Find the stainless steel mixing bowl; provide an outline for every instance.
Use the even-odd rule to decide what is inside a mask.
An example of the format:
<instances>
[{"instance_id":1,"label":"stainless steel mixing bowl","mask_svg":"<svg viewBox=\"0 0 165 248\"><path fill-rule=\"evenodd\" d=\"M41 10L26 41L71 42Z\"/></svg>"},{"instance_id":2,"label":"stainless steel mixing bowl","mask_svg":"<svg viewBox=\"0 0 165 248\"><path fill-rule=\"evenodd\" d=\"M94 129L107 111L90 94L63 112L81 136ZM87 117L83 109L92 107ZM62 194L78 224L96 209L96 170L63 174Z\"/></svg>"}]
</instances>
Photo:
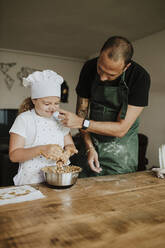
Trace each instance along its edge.
<instances>
[{"instance_id":1,"label":"stainless steel mixing bowl","mask_svg":"<svg viewBox=\"0 0 165 248\"><path fill-rule=\"evenodd\" d=\"M47 167L42 168L43 173L44 171L45 181L49 184L55 186L70 186L76 183L79 173L82 169L79 167L77 166L73 166L76 167L76 171L69 172L65 173L56 173L52 171L47 170L46 171ZM51 167L53 167L52 165Z\"/></svg>"}]
</instances>

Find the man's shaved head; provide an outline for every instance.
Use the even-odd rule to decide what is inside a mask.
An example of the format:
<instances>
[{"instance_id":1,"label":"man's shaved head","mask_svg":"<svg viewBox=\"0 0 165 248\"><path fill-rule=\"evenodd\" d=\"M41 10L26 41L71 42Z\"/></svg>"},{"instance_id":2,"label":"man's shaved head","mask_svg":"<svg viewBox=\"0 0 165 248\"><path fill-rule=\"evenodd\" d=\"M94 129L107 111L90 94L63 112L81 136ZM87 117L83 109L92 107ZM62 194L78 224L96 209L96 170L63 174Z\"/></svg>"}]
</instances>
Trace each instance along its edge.
<instances>
[{"instance_id":1,"label":"man's shaved head","mask_svg":"<svg viewBox=\"0 0 165 248\"><path fill-rule=\"evenodd\" d=\"M110 37L104 44L101 50L101 54L103 51L107 51L108 52L108 56L111 60L118 61L119 59L123 59L126 65L130 62L133 55L133 47L130 41L123 37L119 36L112 36L114 37Z\"/></svg>"}]
</instances>

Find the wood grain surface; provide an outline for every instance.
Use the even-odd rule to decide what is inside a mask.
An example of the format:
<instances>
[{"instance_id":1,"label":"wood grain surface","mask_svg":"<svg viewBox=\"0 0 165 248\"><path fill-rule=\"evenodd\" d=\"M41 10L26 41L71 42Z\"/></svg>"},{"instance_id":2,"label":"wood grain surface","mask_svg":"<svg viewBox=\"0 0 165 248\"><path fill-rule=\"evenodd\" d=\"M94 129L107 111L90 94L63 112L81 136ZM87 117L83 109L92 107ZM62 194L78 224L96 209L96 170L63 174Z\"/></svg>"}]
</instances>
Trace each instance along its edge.
<instances>
[{"instance_id":1,"label":"wood grain surface","mask_svg":"<svg viewBox=\"0 0 165 248\"><path fill-rule=\"evenodd\" d=\"M59 189L49 188L46 184L32 185L43 193L46 197L43 199L14 204L5 205L0 207L0 248L47 248L51 247L76 248L127 248L158 248L165 247L165 180L156 178L152 173L147 171L128 174L79 179L73 187L65 189Z\"/></svg>"}]
</instances>

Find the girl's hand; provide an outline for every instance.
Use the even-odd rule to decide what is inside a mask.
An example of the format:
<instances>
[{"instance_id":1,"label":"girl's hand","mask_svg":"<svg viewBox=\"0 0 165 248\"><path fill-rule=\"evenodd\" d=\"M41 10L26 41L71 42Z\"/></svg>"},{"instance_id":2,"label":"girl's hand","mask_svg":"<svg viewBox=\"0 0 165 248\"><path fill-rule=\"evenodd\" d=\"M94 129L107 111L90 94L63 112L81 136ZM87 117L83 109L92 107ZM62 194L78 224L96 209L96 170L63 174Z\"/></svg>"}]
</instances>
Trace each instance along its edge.
<instances>
[{"instance_id":1,"label":"girl's hand","mask_svg":"<svg viewBox=\"0 0 165 248\"><path fill-rule=\"evenodd\" d=\"M47 158L47 159L51 159L56 161L61 160L62 154L63 156L63 151L62 147L56 144L47 144L49 145L45 145L41 146L41 149L40 154Z\"/></svg>"},{"instance_id":2,"label":"girl's hand","mask_svg":"<svg viewBox=\"0 0 165 248\"><path fill-rule=\"evenodd\" d=\"M70 153L70 156L74 155L76 153L77 155L78 151L75 146L74 144L69 144L67 145L66 145L64 149L65 149L64 152Z\"/></svg>"},{"instance_id":3,"label":"girl's hand","mask_svg":"<svg viewBox=\"0 0 165 248\"><path fill-rule=\"evenodd\" d=\"M65 165L69 159L73 154L78 153L78 151L74 145L73 144L70 144L66 145L64 150L63 153L62 160L64 163Z\"/></svg>"}]
</instances>

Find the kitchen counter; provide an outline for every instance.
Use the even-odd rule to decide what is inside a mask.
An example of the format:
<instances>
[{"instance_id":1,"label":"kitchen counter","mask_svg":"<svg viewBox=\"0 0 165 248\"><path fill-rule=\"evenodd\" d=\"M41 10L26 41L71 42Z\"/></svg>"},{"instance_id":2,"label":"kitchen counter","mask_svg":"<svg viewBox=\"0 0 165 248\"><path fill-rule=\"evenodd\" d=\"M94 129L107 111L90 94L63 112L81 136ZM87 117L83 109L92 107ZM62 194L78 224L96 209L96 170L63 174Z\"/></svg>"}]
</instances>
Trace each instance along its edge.
<instances>
[{"instance_id":1,"label":"kitchen counter","mask_svg":"<svg viewBox=\"0 0 165 248\"><path fill-rule=\"evenodd\" d=\"M158 179L149 171L118 175L79 179L73 187L65 189L56 189L47 187L45 184L31 185L41 191L46 197L42 199L14 204L4 205L0 207L0 248L31 248L63 247L86 248L126 248L146 248L165 247L165 179Z\"/></svg>"}]
</instances>

